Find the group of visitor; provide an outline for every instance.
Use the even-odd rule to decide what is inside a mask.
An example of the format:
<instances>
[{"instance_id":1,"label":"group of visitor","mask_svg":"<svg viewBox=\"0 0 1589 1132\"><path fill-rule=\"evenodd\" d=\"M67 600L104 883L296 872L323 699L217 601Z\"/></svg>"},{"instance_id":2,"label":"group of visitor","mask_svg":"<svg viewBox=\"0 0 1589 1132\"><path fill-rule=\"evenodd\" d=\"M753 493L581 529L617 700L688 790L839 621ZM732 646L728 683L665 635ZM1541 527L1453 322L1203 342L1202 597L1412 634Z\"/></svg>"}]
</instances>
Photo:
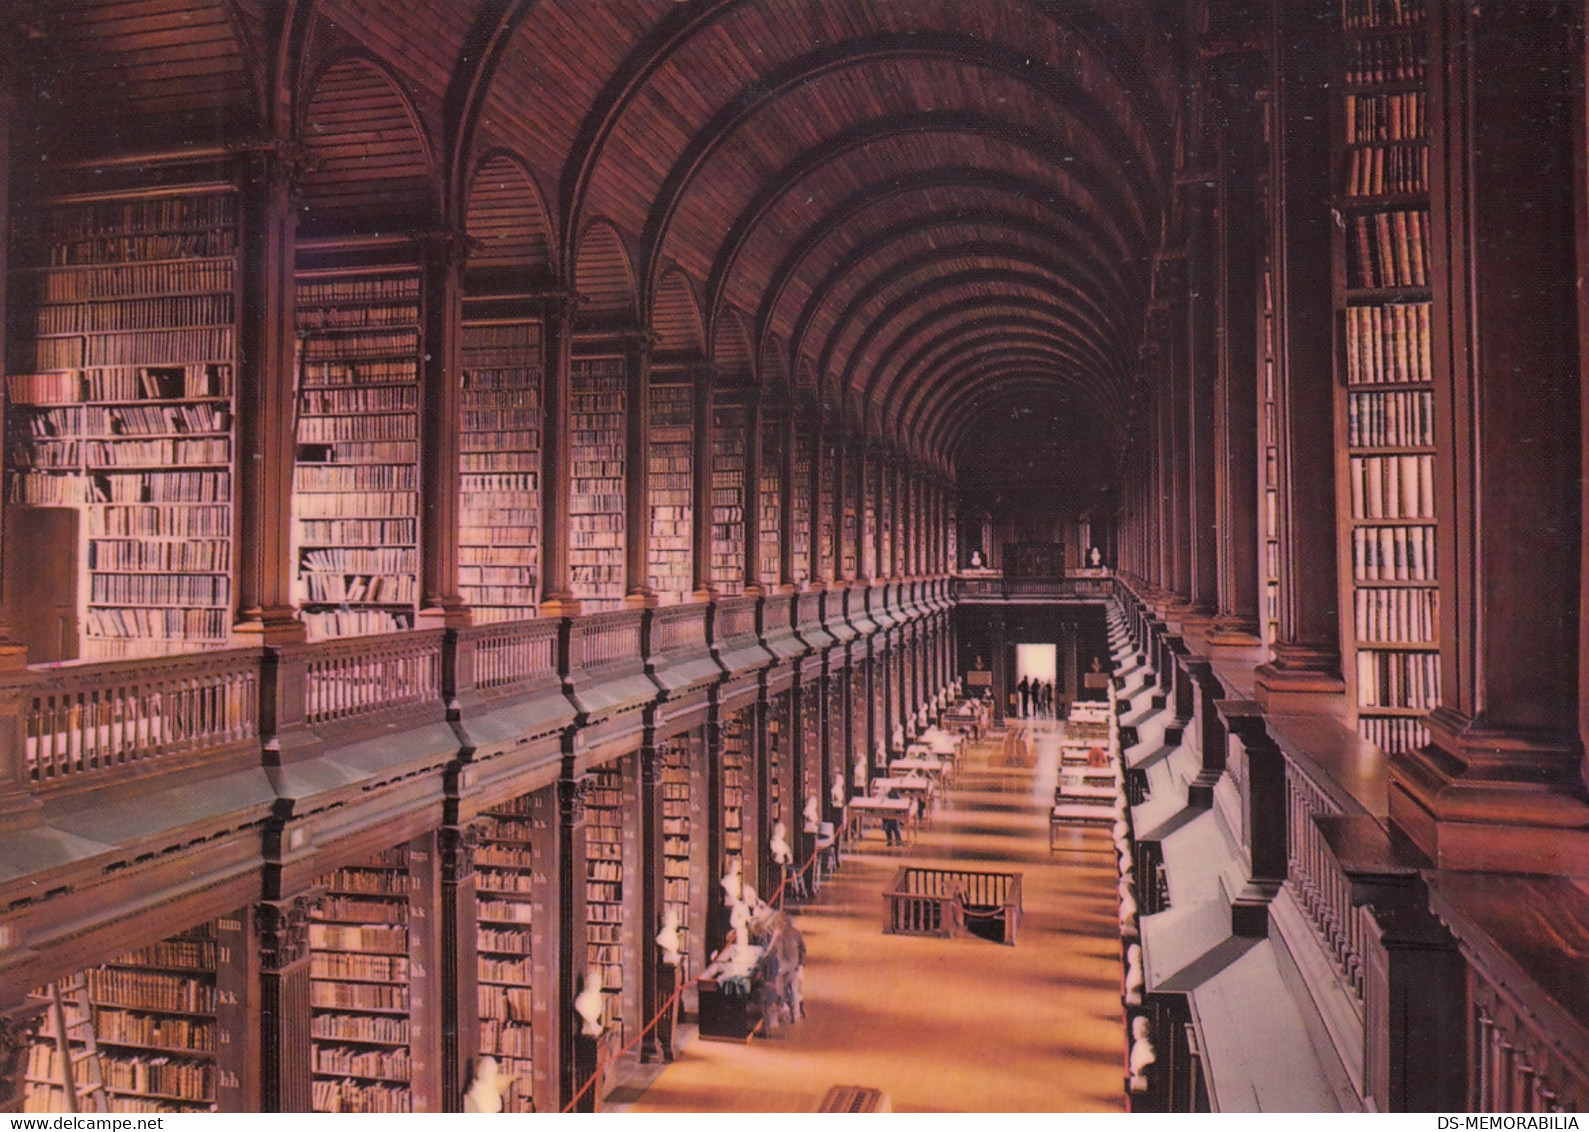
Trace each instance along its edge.
<instances>
[{"instance_id":1,"label":"group of visitor","mask_svg":"<svg viewBox=\"0 0 1589 1132\"><path fill-rule=\"evenodd\" d=\"M1023 675L1017 685L1016 690L1019 700L1019 718L1037 718L1050 719L1055 718L1055 691L1053 682L1033 679Z\"/></svg>"}]
</instances>

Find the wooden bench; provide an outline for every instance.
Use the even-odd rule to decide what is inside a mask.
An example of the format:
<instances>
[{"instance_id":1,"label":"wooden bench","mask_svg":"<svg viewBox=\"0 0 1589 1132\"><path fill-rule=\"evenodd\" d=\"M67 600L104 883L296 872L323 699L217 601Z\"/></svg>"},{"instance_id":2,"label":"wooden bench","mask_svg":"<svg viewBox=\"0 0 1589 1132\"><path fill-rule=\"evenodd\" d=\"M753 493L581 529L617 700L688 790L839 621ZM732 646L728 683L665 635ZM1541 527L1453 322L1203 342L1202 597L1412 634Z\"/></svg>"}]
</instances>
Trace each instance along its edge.
<instances>
[{"instance_id":1,"label":"wooden bench","mask_svg":"<svg viewBox=\"0 0 1589 1132\"><path fill-rule=\"evenodd\" d=\"M897 871L889 888L884 893L885 906L884 933L951 937L968 929L968 921L988 927L999 941L1014 946L1022 911L1020 874L903 867Z\"/></svg>"}]
</instances>

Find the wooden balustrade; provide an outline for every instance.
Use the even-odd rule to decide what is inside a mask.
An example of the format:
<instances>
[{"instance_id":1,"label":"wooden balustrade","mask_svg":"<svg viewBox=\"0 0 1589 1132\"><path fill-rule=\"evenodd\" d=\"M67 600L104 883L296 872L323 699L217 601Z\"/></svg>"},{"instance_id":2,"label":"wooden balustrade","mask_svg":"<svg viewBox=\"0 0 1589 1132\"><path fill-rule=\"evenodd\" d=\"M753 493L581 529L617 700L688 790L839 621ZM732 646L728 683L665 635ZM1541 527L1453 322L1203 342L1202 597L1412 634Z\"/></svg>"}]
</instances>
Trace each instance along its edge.
<instances>
[{"instance_id":1,"label":"wooden balustrade","mask_svg":"<svg viewBox=\"0 0 1589 1132\"><path fill-rule=\"evenodd\" d=\"M1510 995L1479 971L1469 967L1470 1053L1466 1110L1481 1113L1553 1113L1582 1111L1589 1103L1589 1076L1558 1052L1557 1041L1528 1022L1524 1014L1514 1007Z\"/></svg>"},{"instance_id":2,"label":"wooden balustrade","mask_svg":"<svg viewBox=\"0 0 1589 1132\"><path fill-rule=\"evenodd\" d=\"M573 668L593 669L625 661L639 663L641 658L641 615L639 610L618 610L596 614L577 620L573 627L570 662Z\"/></svg>"},{"instance_id":3,"label":"wooden balustrade","mask_svg":"<svg viewBox=\"0 0 1589 1132\"><path fill-rule=\"evenodd\" d=\"M462 636L473 644L475 685L481 691L498 692L555 674L557 665L558 624L552 619L478 625L462 631Z\"/></svg>"},{"instance_id":4,"label":"wooden balustrade","mask_svg":"<svg viewBox=\"0 0 1589 1132\"><path fill-rule=\"evenodd\" d=\"M1286 884L1301 908L1360 1012L1364 1002L1364 946L1362 920L1352 902L1351 884L1331 852L1314 819L1321 815L1339 815L1343 810L1321 790L1289 759L1286 766L1288 867Z\"/></svg>"},{"instance_id":5,"label":"wooden balustrade","mask_svg":"<svg viewBox=\"0 0 1589 1132\"><path fill-rule=\"evenodd\" d=\"M706 624L707 608L705 604L696 603L671 606L657 610L653 616L651 632L651 653L660 655L681 654L697 654L707 651Z\"/></svg>"},{"instance_id":6,"label":"wooden balustrade","mask_svg":"<svg viewBox=\"0 0 1589 1132\"><path fill-rule=\"evenodd\" d=\"M441 689L443 630L432 630L321 642L309 647L305 685L305 718L310 727L347 721L379 712L440 701Z\"/></svg>"},{"instance_id":7,"label":"wooden balustrade","mask_svg":"<svg viewBox=\"0 0 1589 1132\"><path fill-rule=\"evenodd\" d=\"M37 786L95 784L89 780L118 768L147 765L177 756L242 746L257 738L260 653L252 648L169 657L39 669L30 674L33 688L25 700L23 725L28 779Z\"/></svg>"}]
</instances>

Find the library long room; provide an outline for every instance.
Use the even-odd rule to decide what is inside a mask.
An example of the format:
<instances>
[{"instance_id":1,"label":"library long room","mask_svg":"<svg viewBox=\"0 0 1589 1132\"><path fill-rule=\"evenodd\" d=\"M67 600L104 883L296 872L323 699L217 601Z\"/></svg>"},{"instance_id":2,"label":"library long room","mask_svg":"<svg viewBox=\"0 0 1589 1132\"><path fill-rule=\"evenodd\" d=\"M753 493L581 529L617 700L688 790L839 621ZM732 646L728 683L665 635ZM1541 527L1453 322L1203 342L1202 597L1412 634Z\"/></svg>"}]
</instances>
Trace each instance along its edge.
<instances>
[{"instance_id":1,"label":"library long room","mask_svg":"<svg viewBox=\"0 0 1589 1132\"><path fill-rule=\"evenodd\" d=\"M1578 1113L1589 1107L1589 296L1589 0L804 0L9 0L0 25L0 1113L1234 1111Z\"/></svg>"}]
</instances>

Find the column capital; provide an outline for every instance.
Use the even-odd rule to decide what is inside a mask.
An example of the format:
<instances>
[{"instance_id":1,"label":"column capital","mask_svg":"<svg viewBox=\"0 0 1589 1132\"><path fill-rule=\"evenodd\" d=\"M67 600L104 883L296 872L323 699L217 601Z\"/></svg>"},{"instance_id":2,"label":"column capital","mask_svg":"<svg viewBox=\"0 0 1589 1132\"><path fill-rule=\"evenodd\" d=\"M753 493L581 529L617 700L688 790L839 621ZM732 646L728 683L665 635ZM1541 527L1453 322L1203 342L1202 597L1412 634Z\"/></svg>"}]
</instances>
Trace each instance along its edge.
<instances>
[{"instance_id":1,"label":"column capital","mask_svg":"<svg viewBox=\"0 0 1589 1132\"><path fill-rule=\"evenodd\" d=\"M302 893L286 899L260 902L255 908L254 926L259 942L262 968L267 971L281 971L307 958L309 953L309 925L312 912L323 899L323 893Z\"/></svg>"}]
</instances>

